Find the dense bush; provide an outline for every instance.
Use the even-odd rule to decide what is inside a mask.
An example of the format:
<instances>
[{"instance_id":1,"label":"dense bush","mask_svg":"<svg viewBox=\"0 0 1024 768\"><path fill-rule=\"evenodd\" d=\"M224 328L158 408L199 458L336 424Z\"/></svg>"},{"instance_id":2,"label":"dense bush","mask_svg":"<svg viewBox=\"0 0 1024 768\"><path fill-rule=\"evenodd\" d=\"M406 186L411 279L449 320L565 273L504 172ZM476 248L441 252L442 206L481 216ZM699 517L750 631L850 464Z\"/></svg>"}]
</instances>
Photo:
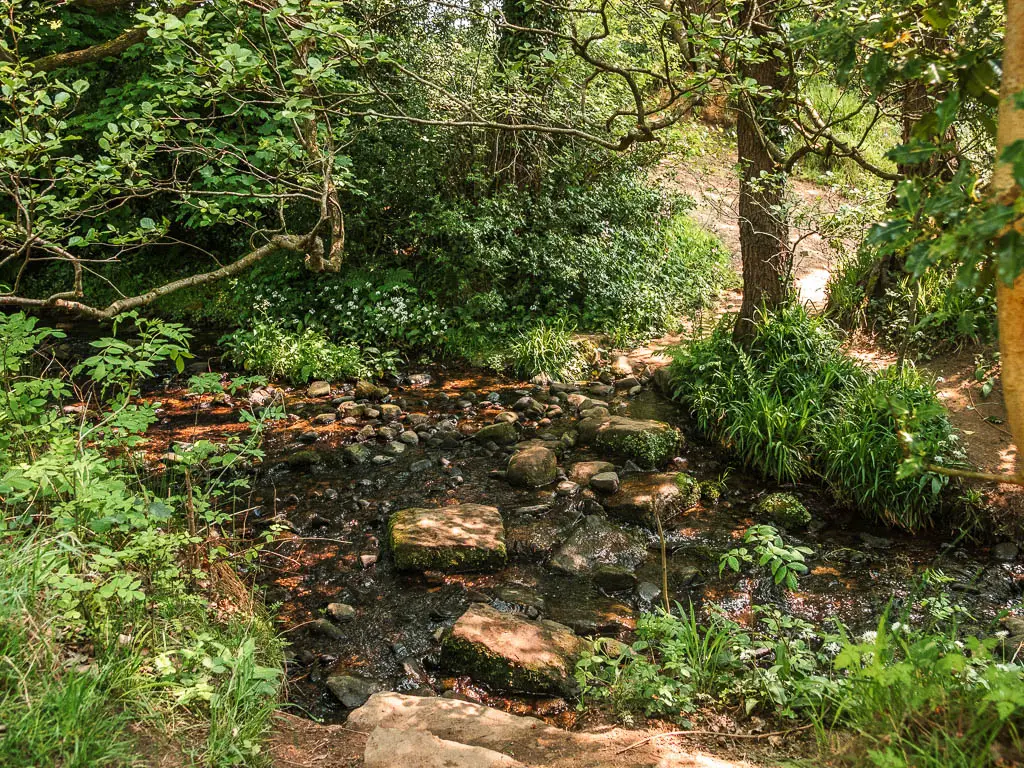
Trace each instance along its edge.
<instances>
[{"instance_id":1,"label":"dense bush","mask_svg":"<svg viewBox=\"0 0 1024 768\"><path fill-rule=\"evenodd\" d=\"M228 318L244 326L239 341L247 345L257 335L267 337L265 317L270 316L283 328L320 328L326 340L385 350L435 349L482 364L502 364L529 376L544 370L547 359L530 364L530 348L545 336L558 346L547 353L564 359L570 370L579 368L579 359L559 329L608 332L617 342L672 328L686 314L708 304L732 277L728 253L718 240L686 217L682 200L664 197L632 168L621 168L588 182L564 178L537 192L510 189L482 198L451 198L439 194L401 216L370 222L381 229L354 229L348 266L338 275L311 275L293 257L274 257L210 295L183 294L161 309L192 318L199 312L219 323Z\"/></svg>"},{"instance_id":2,"label":"dense bush","mask_svg":"<svg viewBox=\"0 0 1024 768\"><path fill-rule=\"evenodd\" d=\"M956 462L958 455L957 438L931 387L911 366L876 374L863 369L843 353L837 331L827 321L809 316L803 308L793 307L760 319L750 348L745 350L732 343L729 326L721 324L709 338L679 348L672 367L674 396L693 410L699 429L722 442L752 468L782 483L820 476L837 497L869 517L910 531L933 525L947 477L924 469L924 464ZM914 455L906 455L899 439L901 430L914 434Z\"/></svg>"}]
</instances>

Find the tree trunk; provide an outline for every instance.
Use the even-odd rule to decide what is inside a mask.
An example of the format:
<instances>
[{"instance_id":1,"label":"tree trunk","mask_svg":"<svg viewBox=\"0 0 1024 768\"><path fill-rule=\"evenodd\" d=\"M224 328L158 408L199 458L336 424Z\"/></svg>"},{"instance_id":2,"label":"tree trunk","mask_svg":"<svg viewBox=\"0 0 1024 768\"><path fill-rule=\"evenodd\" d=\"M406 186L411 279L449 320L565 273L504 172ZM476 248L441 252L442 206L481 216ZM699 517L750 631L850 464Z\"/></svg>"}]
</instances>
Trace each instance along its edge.
<instances>
[{"instance_id":1,"label":"tree trunk","mask_svg":"<svg viewBox=\"0 0 1024 768\"><path fill-rule=\"evenodd\" d=\"M743 299L739 316L735 323L733 337L737 343L748 345L753 333L757 310L772 311L790 298L792 257L789 241L788 223L781 209L786 188L786 181L781 168L771 154L769 142L779 137L778 113L782 108L782 97L790 86L788 75L783 77L783 62L772 54L771 40L764 37L775 22L775 2L761 3L749 0L743 12L744 23L762 37L762 49L768 54L763 61L742 66L742 75L756 81L760 89L770 89L770 93L743 98L739 111L737 129L738 156L741 169L739 204L739 220L743 283Z\"/></svg>"},{"instance_id":2,"label":"tree trunk","mask_svg":"<svg viewBox=\"0 0 1024 768\"><path fill-rule=\"evenodd\" d=\"M1009 285L999 278L996 282L997 295L1002 387L1012 435L1019 452L1024 444L1024 275L1019 275ZM1008 0L1003 68L997 142L998 152L1015 142L1024 139L1024 110L1016 108L1015 98L1024 88L1024 0ZM997 160L992 186L992 193L1004 202L1012 204L1022 191L1015 183L1010 166ZM1018 459L1018 473L1021 466Z\"/></svg>"}]
</instances>

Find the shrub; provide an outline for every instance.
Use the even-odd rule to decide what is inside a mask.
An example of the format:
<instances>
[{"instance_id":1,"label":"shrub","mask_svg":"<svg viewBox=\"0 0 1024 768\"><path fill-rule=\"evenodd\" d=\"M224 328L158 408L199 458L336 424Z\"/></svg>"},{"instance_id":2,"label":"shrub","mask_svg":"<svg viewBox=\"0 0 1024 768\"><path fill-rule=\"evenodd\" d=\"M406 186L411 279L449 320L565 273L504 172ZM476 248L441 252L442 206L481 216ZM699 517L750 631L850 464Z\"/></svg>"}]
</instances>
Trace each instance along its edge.
<instances>
[{"instance_id":1,"label":"shrub","mask_svg":"<svg viewBox=\"0 0 1024 768\"><path fill-rule=\"evenodd\" d=\"M296 384L306 383L313 379L335 380L355 378L369 374L359 348L351 344L338 344L329 340L324 332L318 328L298 326L294 331L283 327L283 322L264 317L256 320L247 328L240 329L222 339L228 359L245 370L273 377L283 377Z\"/></svg>"},{"instance_id":2,"label":"shrub","mask_svg":"<svg viewBox=\"0 0 1024 768\"><path fill-rule=\"evenodd\" d=\"M811 317L800 307L789 307L759 319L749 351L733 344L726 320L708 338L677 349L672 372L674 396L691 409L702 432L721 441L747 465L780 482L791 482L821 476L839 500L884 523L914 531L932 524L948 477L925 469L927 465L958 462L956 436L931 387L908 364L902 372L872 373L859 367L843 353L837 330L826 320ZM900 442L899 431L913 433L913 454L908 456Z\"/></svg>"},{"instance_id":3,"label":"shrub","mask_svg":"<svg viewBox=\"0 0 1024 768\"><path fill-rule=\"evenodd\" d=\"M574 337L575 325L564 319L560 318L550 322L542 321L510 337L501 350L496 351L490 356L489 365L498 370L510 369L518 375L528 378L538 374L545 374L556 381L572 381L584 378L590 367L590 359L586 345Z\"/></svg>"}]
</instances>

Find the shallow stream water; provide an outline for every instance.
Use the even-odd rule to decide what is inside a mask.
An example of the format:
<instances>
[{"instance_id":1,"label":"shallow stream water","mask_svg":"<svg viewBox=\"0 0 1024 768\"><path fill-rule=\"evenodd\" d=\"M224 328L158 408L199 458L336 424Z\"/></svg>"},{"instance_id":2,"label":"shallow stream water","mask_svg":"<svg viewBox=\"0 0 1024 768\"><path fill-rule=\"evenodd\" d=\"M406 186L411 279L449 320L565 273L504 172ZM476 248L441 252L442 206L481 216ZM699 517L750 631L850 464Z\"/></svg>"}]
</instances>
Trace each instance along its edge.
<instances>
[{"instance_id":1,"label":"shallow stream water","mask_svg":"<svg viewBox=\"0 0 1024 768\"><path fill-rule=\"evenodd\" d=\"M324 685L328 675L342 673L366 678L382 689L455 694L568 724L573 720L569 704L558 699L492 696L466 679L449 678L438 666L441 634L474 602L488 602L498 609L556 620L583 635L629 638L638 614L657 605L661 573L658 540L652 530L636 530L648 547L636 568L640 586L621 592L604 592L586 576L567 576L549 567L551 554L595 507L588 491L561 497L550 488L519 490L494 473L504 469L511 449L488 450L465 438L523 395L546 396L530 385L473 373L431 370L429 386L392 387L391 401L431 423L454 421L455 429L441 447L414 446L384 464L345 464L340 452L360 426L314 424L315 415L336 409L330 397L291 403L292 421L272 431L244 525L255 532L273 520L289 529L264 554L259 580L289 642L289 697L302 710L330 721L344 718L346 711ZM948 587L977 620L984 621L1019 601L1024 582L1024 566L990 559L987 549L944 543L939 537L901 534L865 525L852 510L836 508L818 486L789 488L814 514L809 530L786 538L814 549L810 571L793 593L777 589L761 574L718 574L718 560L753 522L749 507L764 493L779 488L730 465L718 450L689 435L673 467L724 485L722 497L666 521L669 590L673 600L701 606L711 601L740 623L753 621L753 605L771 605L817 624L835 616L857 631L872 628L890 601L905 601L924 570L938 567L953 580ZM499 507L505 522L510 564L498 573L454 575L398 573L386 546L386 520L398 508L478 503ZM650 388L620 406L631 417L668 421L686 429L686 416ZM554 439L575 424L569 415L546 424L527 423L522 436ZM356 609L353 620L325 628L324 611L330 603L345 603ZM614 458L584 447L567 450L559 465L568 471L577 461ZM290 462L290 456L315 449L318 463ZM379 454L384 442L370 443Z\"/></svg>"}]
</instances>

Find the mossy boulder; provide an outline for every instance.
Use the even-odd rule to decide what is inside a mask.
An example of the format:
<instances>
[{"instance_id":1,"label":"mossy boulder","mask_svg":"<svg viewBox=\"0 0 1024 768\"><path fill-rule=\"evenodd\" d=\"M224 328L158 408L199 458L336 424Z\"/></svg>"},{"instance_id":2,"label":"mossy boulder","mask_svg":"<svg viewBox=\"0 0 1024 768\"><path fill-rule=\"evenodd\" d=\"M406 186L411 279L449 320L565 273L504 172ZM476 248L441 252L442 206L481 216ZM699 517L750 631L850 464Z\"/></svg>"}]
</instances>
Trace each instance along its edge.
<instances>
[{"instance_id":1,"label":"mossy boulder","mask_svg":"<svg viewBox=\"0 0 1024 768\"><path fill-rule=\"evenodd\" d=\"M356 465L364 464L372 459L372 451L365 445L361 443L355 443L345 446L342 450L345 459L348 463Z\"/></svg>"},{"instance_id":2,"label":"mossy boulder","mask_svg":"<svg viewBox=\"0 0 1024 768\"><path fill-rule=\"evenodd\" d=\"M474 604L457 621L442 643L441 665L453 674L470 676L473 680L494 689L538 694L573 695L576 687L573 674L577 662L588 645L586 641L578 637L566 626L550 621L534 621L517 614L504 614L485 604Z\"/></svg>"},{"instance_id":3,"label":"mossy boulder","mask_svg":"<svg viewBox=\"0 0 1024 768\"><path fill-rule=\"evenodd\" d=\"M581 437L586 442L593 442L618 454L633 460L640 466L651 469L663 466L675 455L681 444L681 434L668 423L652 420L641 420L618 416L602 419L592 418L581 421L578 426Z\"/></svg>"},{"instance_id":4,"label":"mossy boulder","mask_svg":"<svg viewBox=\"0 0 1024 768\"><path fill-rule=\"evenodd\" d=\"M752 512L759 519L766 518L788 530L796 530L804 528L808 525L811 519L811 514L803 504L794 496L788 493L777 492L767 495L754 505Z\"/></svg>"},{"instance_id":5,"label":"mossy boulder","mask_svg":"<svg viewBox=\"0 0 1024 768\"><path fill-rule=\"evenodd\" d=\"M516 443L520 437L514 423L503 421L485 426L476 432L474 436L475 440L480 443L493 442L499 445L508 445Z\"/></svg>"},{"instance_id":6,"label":"mossy boulder","mask_svg":"<svg viewBox=\"0 0 1024 768\"><path fill-rule=\"evenodd\" d=\"M700 501L699 485L685 473L653 473L632 475L621 479L618 491L602 500L602 504L610 516L626 522L644 525L651 528L655 527L655 514L661 515L662 519L695 506ZM690 480L679 480L682 475Z\"/></svg>"},{"instance_id":7,"label":"mossy boulder","mask_svg":"<svg viewBox=\"0 0 1024 768\"><path fill-rule=\"evenodd\" d=\"M389 394L389 390L385 387L376 385L371 382L364 380L358 380L355 386L354 395L357 399L376 400L384 399Z\"/></svg>"},{"instance_id":8,"label":"mossy boulder","mask_svg":"<svg viewBox=\"0 0 1024 768\"><path fill-rule=\"evenodd\" d=\"M505 565L507 557L503 520L497 508L475 504L463 504L449 507L431 508L407 508L394 513L389 523L389 538L396 566L400 570L459 572L497 570Z\"/></svg>"},{"instance_id":9,"label":"mossy boulder","mask_svg":"<svg viewBox=\"0 0 1024 768\"><path fill-rule=\"evenodd\" d=\"M557 457L553 450L539 445L533 445L519 450L510 457L506 475L510 483L517 486L527 488L535 488L548 485L557 479Z\"/></svg>"}]
</instances>

